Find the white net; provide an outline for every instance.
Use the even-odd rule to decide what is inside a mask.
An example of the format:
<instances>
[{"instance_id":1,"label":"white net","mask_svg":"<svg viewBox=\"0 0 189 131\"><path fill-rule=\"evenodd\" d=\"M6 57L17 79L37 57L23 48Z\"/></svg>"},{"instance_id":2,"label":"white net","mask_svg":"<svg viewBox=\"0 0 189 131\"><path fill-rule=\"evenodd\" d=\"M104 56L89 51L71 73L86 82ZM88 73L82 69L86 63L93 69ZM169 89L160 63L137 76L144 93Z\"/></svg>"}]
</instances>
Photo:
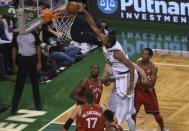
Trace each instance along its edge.
<instances>
[{"instance_id":1,"label":"white net","mask_svg":"<svg viewBox=\"0 0 189 131\"><path fill-rule=\"evenodd\" d=\"M75 16L73 16L69 15L66 11L64 13L57 15L61 18L56 19L54 23L55 26L58 33L58 35L57 40L61 43L68 43L72 38L71 39L71 35L70 31L75 18Z\"/></svg>"}]
</instances>

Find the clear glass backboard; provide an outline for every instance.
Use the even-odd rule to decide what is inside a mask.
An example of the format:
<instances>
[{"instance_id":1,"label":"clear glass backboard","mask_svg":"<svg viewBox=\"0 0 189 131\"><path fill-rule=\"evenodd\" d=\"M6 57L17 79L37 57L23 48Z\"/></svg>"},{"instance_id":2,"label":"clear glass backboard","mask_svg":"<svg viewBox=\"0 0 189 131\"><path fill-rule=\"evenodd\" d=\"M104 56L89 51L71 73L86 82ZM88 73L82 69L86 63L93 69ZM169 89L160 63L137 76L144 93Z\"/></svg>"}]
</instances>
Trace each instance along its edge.
<instances>
[{"instance_id":1,"label":"clear glass backboard","mask_svg":"<svg viewBox=\"0 0 189 131\"><path fill-rule=\"evenodd\" d=\"M18 22L20 33L26 33L31 31L43 23L43 21L41 17L41 11L46 8L48 8L52 10L59 9L63 9L65 6L67 2L67 0L19 0L18 15Z\"/></svg>"}]
</instances>

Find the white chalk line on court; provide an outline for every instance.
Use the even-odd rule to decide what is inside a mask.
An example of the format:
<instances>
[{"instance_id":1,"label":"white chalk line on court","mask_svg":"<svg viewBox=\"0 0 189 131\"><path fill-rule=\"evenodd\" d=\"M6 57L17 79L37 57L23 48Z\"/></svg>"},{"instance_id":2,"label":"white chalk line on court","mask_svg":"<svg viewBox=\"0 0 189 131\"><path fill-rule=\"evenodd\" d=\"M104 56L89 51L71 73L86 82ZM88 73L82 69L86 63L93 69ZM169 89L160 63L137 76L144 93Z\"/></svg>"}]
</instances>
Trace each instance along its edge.
<instances>
[{"instance_id":1,"label":"white chalk line on court","mask_svg":"<svg viewBox=\"0 0 189 131\"><path fill-rule=\"evenodd\" d=\"M47 127L57 119L61 117L63 115L72 110L75 106L75 103L73 106L68 109L64 112L59 115L51 121L38 130L39 131L41 131Z\"/></svg>"},{"instance_id":2,"label":"white chalk line on court","mask_svg":"<svg viewBox=\"0 0 189 131\"><path fill-rule=\"evenodd\" d=\"M189 68L189 65L176 64L163 63L156 63L154 64L159 65L169 66L182 67Z\"/></svg>"}]
</instances>

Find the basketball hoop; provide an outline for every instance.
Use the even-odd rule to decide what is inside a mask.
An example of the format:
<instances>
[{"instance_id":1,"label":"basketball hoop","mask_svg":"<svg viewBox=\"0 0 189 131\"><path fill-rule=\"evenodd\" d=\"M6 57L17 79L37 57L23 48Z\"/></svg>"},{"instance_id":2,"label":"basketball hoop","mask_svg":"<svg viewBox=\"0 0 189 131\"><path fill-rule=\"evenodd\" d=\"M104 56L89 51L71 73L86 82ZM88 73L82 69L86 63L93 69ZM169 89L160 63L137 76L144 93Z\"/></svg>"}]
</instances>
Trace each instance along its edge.
<instances>
[{"instance_id":1,"label":"basketball hoop","mask_svg":"<svg viewBox=\"0 0 189 131\"><path fill-rule=\"evenodd\" d=\"M71 27L74 21L75 17L75 15L71 15L67 12L65 8L61 10L52 10L52 11L48 9L46 9L42 10L42 17L45 23L46 22L53 21L54 26L55 25L57 33L58 33L57 40L61 43L65 43L69 42L72 38L71 37L71 32L70 34Z\"/></svg>"}]
</instances>

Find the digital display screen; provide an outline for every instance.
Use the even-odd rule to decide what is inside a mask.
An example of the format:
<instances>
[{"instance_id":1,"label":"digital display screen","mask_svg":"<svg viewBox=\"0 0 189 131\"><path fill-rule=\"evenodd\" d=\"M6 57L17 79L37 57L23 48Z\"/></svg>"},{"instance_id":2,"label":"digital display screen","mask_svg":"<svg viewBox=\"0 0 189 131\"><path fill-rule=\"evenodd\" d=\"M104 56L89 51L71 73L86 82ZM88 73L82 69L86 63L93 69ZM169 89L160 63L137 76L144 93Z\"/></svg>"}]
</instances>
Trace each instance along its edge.
<instances>
[{"instance_id":1,"label":"digital display screen","mask_svg":"<svg viewBox=\"0 0 189 131\"><path fill-rule=\"evenodd\" d=\"M90 13L95 17L98 18L129 21L137 21L158 23L175 24L181 24L186 25L184 24L189 24L189 18L188 20L189 14L189 1L185 0L90 0L88 3Z\"/></svg>"}]
</instances>

